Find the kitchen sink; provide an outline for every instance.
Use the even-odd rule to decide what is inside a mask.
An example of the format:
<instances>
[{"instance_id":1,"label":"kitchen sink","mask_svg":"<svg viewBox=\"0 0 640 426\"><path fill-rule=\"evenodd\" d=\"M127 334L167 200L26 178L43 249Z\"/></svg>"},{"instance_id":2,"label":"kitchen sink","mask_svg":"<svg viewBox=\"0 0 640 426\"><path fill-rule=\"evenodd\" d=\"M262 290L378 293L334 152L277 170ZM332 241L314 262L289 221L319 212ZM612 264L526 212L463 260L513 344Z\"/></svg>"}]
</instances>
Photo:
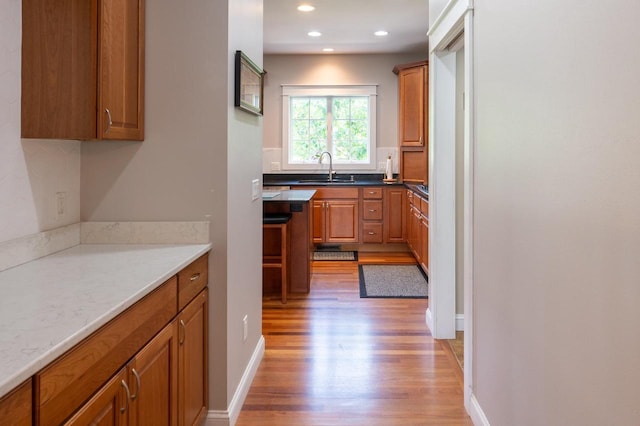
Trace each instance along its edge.
<instances>
[{"instance_id":1,"label":"kitchen sink","mask_svg":"<svg viewBox=\"0 0 640 426\"><path fill-rule=\"evenodd\" d=\"M356 182L352 179L342 178L335 178L331 181L327 178L321 178L317 179L304 179L297 181L300 183L306 183L329 184L341 184L354 183Z\"/></svg>"}]
</instances>

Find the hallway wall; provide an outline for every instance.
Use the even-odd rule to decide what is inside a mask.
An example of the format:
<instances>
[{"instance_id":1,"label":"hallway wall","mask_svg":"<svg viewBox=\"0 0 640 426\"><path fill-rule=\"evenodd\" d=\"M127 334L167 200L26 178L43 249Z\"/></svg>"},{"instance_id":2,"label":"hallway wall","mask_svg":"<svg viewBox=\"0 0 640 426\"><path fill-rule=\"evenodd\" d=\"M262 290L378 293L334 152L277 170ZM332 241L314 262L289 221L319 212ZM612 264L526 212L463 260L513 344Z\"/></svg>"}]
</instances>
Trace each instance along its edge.
<instances>
[{"instance_id":1,"label":"hallway wall","mask_svg":"<svg viewBox=\"0 0 640 426\"><path fill-rule=\"evenodd\" d=\"M640 156L640 50L633 45L640 37L640 3L634 0L612 2L495 0L490 2L475 2L474 19L476 112L474 310L474 392L491 425L637 425L640 414L638 399L640 336L636 329L640 322L640 261L640 169L637 163Z\"/></svg>"}]
</instances>

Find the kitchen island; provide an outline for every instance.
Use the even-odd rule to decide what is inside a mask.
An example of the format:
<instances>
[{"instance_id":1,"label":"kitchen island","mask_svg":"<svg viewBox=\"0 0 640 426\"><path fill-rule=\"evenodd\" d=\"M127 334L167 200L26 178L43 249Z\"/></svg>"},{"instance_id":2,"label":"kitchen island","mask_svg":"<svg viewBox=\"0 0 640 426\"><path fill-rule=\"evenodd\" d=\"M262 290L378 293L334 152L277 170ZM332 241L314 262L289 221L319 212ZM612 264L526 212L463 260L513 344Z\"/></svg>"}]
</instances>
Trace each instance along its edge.
<instances>
[{"instance_id":1,"label":"kitchen island","mask_svg":"<svg viewBox=\"0 0 640 426\"><path fill-rule=\"evenodd\" d=\"M311 234L312 219L310 202L316 194L316 190L276 190L263 192L263 213L291 213L291 219L289 223L290 241L290 252L289 293L309 293L311 276L311 258L313 251L313 244ZM276 276L266 273L263 277L263 292L268 293L280 293L280 283Z\"/></svg>"}]
</instances>

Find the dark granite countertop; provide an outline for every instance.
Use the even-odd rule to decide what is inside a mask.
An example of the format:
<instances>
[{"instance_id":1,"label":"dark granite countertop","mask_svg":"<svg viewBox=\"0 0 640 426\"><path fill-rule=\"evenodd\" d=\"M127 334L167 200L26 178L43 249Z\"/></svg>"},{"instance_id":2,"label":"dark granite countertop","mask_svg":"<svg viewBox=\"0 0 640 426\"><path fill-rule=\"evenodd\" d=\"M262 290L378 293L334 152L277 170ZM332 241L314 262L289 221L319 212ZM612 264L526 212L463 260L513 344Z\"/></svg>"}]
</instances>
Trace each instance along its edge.
<instances>
[{"instance_id":1,"label":"dark granite countertop","mask_svg":"<svg viewBox=\"0 0 640 426\"><path fill-rule=\"evenodd\" d=\"M384 186L388 185L397 186L404 186L428 198L428 186L411 183L404 183L400 181L390 182L383 181L384 174L380 173L370 174L335 174L333 182L328 182L328 177L326 173L322 174L297 173L299 174L282 173L274 174L263 174L263 186L267 187L290 186L302 187L335 186L343 187L346 186ZM397 174L393 176L397 179Z\"/></svg>"}]
</instances>

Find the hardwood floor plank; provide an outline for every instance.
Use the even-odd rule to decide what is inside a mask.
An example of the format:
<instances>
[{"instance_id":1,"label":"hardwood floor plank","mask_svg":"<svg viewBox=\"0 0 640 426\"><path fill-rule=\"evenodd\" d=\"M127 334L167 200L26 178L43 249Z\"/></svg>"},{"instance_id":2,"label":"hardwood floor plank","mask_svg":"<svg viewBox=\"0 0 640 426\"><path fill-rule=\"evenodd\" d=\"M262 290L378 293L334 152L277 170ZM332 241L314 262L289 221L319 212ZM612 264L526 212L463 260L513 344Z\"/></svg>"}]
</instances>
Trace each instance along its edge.
<instances>
[{"instance_id":1,"label":"hardwood floor plank","mask_svg":"<svg viewBox=\"0 0 640 426\"><path fill-rule=\"evenodd\" d=\"M311 293L307 295L292 295L285 306L275 297L263 299L263 332L266 342L265 354L244 404L236 425L240 426L339 425L472 425L463 405L463 390L458 366L446 342L433 339L425 324L426 299L359 299L357 262L315 261L312 265ZM399 260L404 256L388 256Z\"/></svg>"}]
</instances>

